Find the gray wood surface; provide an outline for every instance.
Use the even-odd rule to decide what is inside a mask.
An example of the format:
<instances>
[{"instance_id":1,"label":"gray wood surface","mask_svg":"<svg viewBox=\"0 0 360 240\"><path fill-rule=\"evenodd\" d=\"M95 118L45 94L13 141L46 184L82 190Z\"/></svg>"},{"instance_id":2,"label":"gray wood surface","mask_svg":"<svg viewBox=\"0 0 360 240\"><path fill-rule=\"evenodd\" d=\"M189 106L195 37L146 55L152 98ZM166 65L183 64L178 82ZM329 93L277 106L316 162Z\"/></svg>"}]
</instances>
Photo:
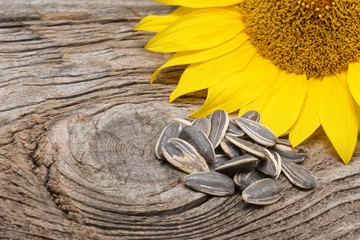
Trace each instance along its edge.
<instances>
[{"instance_id":1,"label":"gray wood surface","mask_svg":"<svg viewBox=\"0 0 360 240\"><path fill-rule=\"evenodd\" d=\"M309 158L303 164L318 177L319 185L315 190L302 191L292 186L282 177L285 187L285 196L276 204L265 207L250 206L244 203L238 193L230 197L209 197L185 188L181 182L183 174L155 159L153 150L157 136L171 117L185 117L204 101L199 95L189 96L169 105L168 97L181 73L182 68L173 68L161 74L154 85L149 84L150 74L170 56L148 52L142 49L152 34L132 31L135 24L146 14L166 14L172 7L157 4L147 0L93 0L61 1L39 0L26 1L18 0L0 0L0 6L0 202L0 238L9 239L360 239L360 157L359 146L349 167L342 164L322 131L317 131L313 138L305 144L310 150Z\"/></svg>"}]
</instances>

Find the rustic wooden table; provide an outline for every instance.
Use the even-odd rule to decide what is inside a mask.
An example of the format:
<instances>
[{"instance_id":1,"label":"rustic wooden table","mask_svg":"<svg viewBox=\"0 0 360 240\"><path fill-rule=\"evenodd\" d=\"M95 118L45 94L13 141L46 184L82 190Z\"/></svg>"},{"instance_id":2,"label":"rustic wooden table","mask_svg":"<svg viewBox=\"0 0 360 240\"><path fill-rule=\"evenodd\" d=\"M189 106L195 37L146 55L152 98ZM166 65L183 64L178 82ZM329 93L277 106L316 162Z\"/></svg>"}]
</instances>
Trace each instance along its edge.
<instances>
[{"instance_id":1,"label":"rustic wooden table","mask_svg":"<svg viewBox=\"0 0 360 240\"><path fill-rule=\"evenodd\" d=\"M276 204L265 207L250 206L244 203L238 193L230 197L215 198L196 193L184 187L181 182L182 174L154 158L153 149L157 136L171 117L185 117L204 101L196 95L183 98L172 105L168 103L168 97L181 73L181 68L170 69L160 76L155 84L149 85L150 74L170 56L151 53L142 49L152 34L132 31L135 24L146 14L164 14L170 11L170 7L153 3L149 0L82 0L72 1L30 0L0 0L0 72L0 238L9 239L261 239L360 239L360 153L358 149L349 167L342 164L321 129L305 145L311 149L309 157L303 164L318 177L319 185L315 190L302 191L292 186L282 177L285 187L285 196Z\"/></svg>"}]
</instances>

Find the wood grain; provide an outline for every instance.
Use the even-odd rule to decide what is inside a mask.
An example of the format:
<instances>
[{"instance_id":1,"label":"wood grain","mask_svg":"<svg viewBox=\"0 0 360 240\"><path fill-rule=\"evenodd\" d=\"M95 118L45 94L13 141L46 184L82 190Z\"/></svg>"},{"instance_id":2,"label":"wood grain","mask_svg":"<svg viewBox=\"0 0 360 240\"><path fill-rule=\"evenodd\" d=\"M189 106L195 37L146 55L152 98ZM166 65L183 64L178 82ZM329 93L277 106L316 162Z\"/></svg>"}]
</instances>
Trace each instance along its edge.
<instances>
[{"instance_id":1,"label":"wood grain","mask_svg":"<svg viewBox=\"0 0 360 240\"><path fill-rule=\"evenodd\" d=\"M310 150L309 158L303 164L319 178L318 188L305 192L294 187L282 176L286 194L278 203L265 207L249 206L242 201L239 192L230 197L211 197L191 191L182 184L183 174L155 158L153 150L157 136L172 117L185 117L202 103L203 99L197 95L188 96L172 104L168 104L168 96L174 88L183 68L179 67L168 70L159 76L155 84L149 85L150 74L170 56L148 52L142 49L152 34L132 31L135 24L144 16L150 14L164 14L170 11L171 7L154 3L148 0L119 1L97 0L58 1L42 0L25 1L17 0L1 0L0 5L0 70L0 238L7 239L360 239L360 146L358 146L351 164L347 166L342 164L321 129L305 144Z\"/></svg>"}]
</instances>

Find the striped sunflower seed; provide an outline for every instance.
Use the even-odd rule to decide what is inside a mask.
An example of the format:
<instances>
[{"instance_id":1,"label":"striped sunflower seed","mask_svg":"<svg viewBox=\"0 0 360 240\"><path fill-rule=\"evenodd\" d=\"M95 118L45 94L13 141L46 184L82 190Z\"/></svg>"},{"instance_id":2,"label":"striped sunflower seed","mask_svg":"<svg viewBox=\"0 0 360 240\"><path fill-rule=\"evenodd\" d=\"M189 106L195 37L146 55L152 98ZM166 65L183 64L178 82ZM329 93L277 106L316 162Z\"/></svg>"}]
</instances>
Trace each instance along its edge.
<instances>
[{"instance_id":1,"label":"striped sunflower seed","mask_svg":"<svg viewBox=\"0 0 360 240\"><path fill-rule=\"evenodd\" d=\"M231 176L239 172L248 172L253 170L259 164L260 160L252 155L248 154L238 157L236 157L230 160L219 166L214 170L221 173Z\"/></svg>"},{"instance_id":2,"label":"striped sunflower seed","mask_svg":"<svg viewBox=\"0 0 360 240\"><path fill-rule=\"evenodd\" d=\"M203 131L193 126L187 125L188 126L184 126L179 134L179 138L184 140L191 144L197 151L205 160L205 161L209 163L214 162L215 156L215 152L212 144Z\"/></svg>"},{"instance_id":3,"label":"striped sunflower seed","mask_svg":"<svg viewBox=\"0 0 360 240\"><path fill-rule=\"evenodd\" d=\"M232 195L234 192L235 186L231 178L230 178L225 175L215 172L203 173L205 172L198 172L200 173L195 173L188 175L184 177L184 181L185 185L197 191L216 196L225 196Z\"/></svg>"},{"instance_id":4,"label":"striped sunflower seed","mask_svg":"<svg viewBox=\"0 0 360 240\"><path fill-rule=\"evenodd\" d=\"M267 149L264 149L265 153L265 159L262 160L257 167L257 169L266 174L272 177L276 177L277 176L279 171L281 171L281 169L278 165L278 160L274 155L274 154Z\"/></svg>"},{"instance_id":5,"label":"striped sunflower seed","mask_svg":"<svg viewBox=\"0 0 360 240\"><path fill-rule=\"evenodd\" d=\"M303 167L297 164L287 160L283 159L282 162L282 170L285 175L289 180L291 182L296 186L300 188L307 189L313 188L316 186L317 182L316 178L309 171Z\"/></svg>"},{"instance_id":6,"label":"striped sunflower seed","mask_svg":"<svg viewBox=\"0 0 360 240\"><path fill-rule=\"evenodd\" d=\"M274 146L277 142L277 138L275 134L268 128L254 121L244 118L237 118L236 117L235 122L248 136L256 142L265 146Z\"/></svg>"},{"instance_id":7,"label":"striped sunflower seed","mask_svg":"<svg viewBox=\"0 0 360 240\"><path fill-rule=\"evenodd\" d=\"M244 154L242 150L227 139L225 137L222 142L221 141L220 146L224 153L230 157L231 158L237 157L242 155Z\"/></svg>"},{"instance_id":8,"label":"striped sunflower seed","mask_svg":"<svg viewBox=\"0 0 360 240\"><path fill-rule=\"evenodd\" d=\"M186 173L201 172L208 172L210 171L206 162L203 158L190 143L178 138L171 138L163 145L162 150L163 154L167 161L175 167L182 171Z\"/></svg>"},{"instance_id":9,"label":"striped sunflower seed","mask_svg":"<svg viewBox=\"0 0 360 240\"><path fill-rule=\"evenodd\" d=\"M298 164L302 163L306 158L306 154L304 157L300 158L289 158L282 155L280 155L281 157L281 159L286 159L284 160L288 161Z\"/></svg>"},{"instance_id":10,"label":"striped sunflower seed","mask_svg":"<svg viewBox=\"0 0 360 240\"><path fill-rule=\"evenodd\" d=\"M239 147L241 149L251 154L261 158L265 158L265 153L264 148L256 144L250 142L243 139L238 138L230 136L225 136L226 140L227 139L235 145Z\"/></svg>"},{"instance_id":11,"label":"striped sunflower seed","mask_svg":"<svg viewBox=\"0 0 360 240\"><path fill-rule=\"evenodd\" d=\"M279 144L279 143L275 145L274 144L273 149L277 152L282 156L293 162L298 163L300 163L305 160L307 153L307 149L306 149L303 147L299 147L293 148L290 146L283 144Z\"/></svg>"},{"instance_id":12,"label":"striped sunflower seed","mask_svg":"<svg viewBox=\"0 0 360 240\"><path fill-rule=\"evenodd\" d=\"M157 142L155 146L155 154L158 159L162 159L165 160L165 158L162 152L162 148L166 142L168 140L171 138L177 138L179 134L182 129L183 124L177 121L172 121L166 126L160 135Z\"/></svg>"},{"instance_id":13,"label":"striped sunflower seed","mask_svg":"<svg viewBox=\"0 0 360 240\"><path fill-rule=\"evenodd\" d=\"M260 180L253 183L245 189L242 193L242 197L245 202L257 205L267 205L272 204L279 200L282 196L282 192L283 188L281 182L277 180L269 178L265 178Z\"/></svg>"},{"instance_id":14,"label":"striped sunflower seed","mask_svg":"<svg viewBox=\"0 0 360 240\"><path fill-rule=\"evenodd\" d=\"M260 117L260 113L254 110L251 110L244 113L244 114L239 117L244 118L260 123L261 119Z\"/></svg>"},{"instance_id":15,"label":"striped sunflower seed","mask_svg":"<svg viewBox=\"0 0 360 240\"><path fill-rule=\"evenodd\" d=\"M216 154L215 157L215 161L211 163L208 163L208 165L210 169L210 170L214 170L219 166L223 164L229 160L229 157L225 154Z\"/></svg>"},{"instance_id":16,"label":"striped sunflower seed","mask_svg":"<svg viewBox=\"0 0 360 240\"><path fill-rule=\"evenodd\" d=\"M193 123L189 120L180 118L174 118L171 120L179 122L185 125L190 125Z\"/></svg>"},{"instance_id":17,"label":"striped sunflower seed","mask_svg":"<svg viewBox=\"0 0 360 240\"><path fill-rule=\"evenodd\" d=\"M222 110L218 110L214 112L209 116L210 123L211 121L211 127L210 131L209 136L208 136L211 142L213 143L214 149L217 148L223 139L228 128L229 124L229 117L227 113Z\"/></svg>"},{"instance_id":18,"label":"striped sunflower seed","mask_svg":"<svg viewBox=\"0 0 360 240\"><path fill-rule=\"evenodd\" d=\"M278 138L277 144L278 143L284 145L286 145L292 147L292 146L289 140L287 139L282 138Z\"/></svg>"},{"instance_id":19,"label":"striped sunflower seed","mask_svg":"<svg viewBox=\"0 0 360 240\"><path fill-rule=\"evenodd\" d=\"M267 178L267 175L256 169L255 169L250 172L242 172L235 174L235 176L233 178L234 183L242 190L246 188L253 183L257 181L262 179Z\"/></svg>"},{"instance_id":20,"label":"striped sunflower seed","mask_svg":"<svg viewBox=\"0 0 360 240\"><path fill-rule=\"evenodd\" d=\"M282 158L278 153L274 151L270 151L273 155L277 161L277 170L275 178L276 179L280 176L282 168Z\"/></svg>"},{"instance_id":21,"label":"striped sunflower seed","mask_svg":"<svg viewBox=\"0 0 360 240\"><path fill-rule=\"evenodd\" d=\"M205 133L206 136L208 136L210 132L211 126L210 120L206 118L197 118L199 119L195 119L192 123L192 127L193 126L201 130Z\"/></svg>"},{"instance_id":22,"label":"striped sunflower seed","mask_svg":"<svg viewBox=\"0 0 360 240\"><path fill-rule=\"evenodd\" d=\"M245 133L237 124L232 121L229 121L229 126L226 133L228 135L236 137L241 137L245 135Z\"/></svg>"}]
</instances>

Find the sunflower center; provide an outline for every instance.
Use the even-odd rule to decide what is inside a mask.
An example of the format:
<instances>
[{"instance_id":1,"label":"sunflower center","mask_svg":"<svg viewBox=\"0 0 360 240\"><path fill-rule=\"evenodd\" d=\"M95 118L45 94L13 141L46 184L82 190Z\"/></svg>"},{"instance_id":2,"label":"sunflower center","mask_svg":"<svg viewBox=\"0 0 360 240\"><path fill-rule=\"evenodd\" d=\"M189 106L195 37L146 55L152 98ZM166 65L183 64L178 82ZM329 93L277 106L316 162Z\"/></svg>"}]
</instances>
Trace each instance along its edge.
<instances>
[{"instance_id":1,"label":"sunflower center","mask_svg":"<svg viewBox=\"0 0 360 240\"><path fill-rule=\"evenodd\" d=\"M244 0L239 5L242 15L246 33L248 34L253 45L256 47L260 54L271 61L280 68L291 73L306 74L308 78L315 77L322 77L336 73L340 73L347 70L348 64L360 58L360 1L355 0Z\"/></svg>"}]
</instances>

